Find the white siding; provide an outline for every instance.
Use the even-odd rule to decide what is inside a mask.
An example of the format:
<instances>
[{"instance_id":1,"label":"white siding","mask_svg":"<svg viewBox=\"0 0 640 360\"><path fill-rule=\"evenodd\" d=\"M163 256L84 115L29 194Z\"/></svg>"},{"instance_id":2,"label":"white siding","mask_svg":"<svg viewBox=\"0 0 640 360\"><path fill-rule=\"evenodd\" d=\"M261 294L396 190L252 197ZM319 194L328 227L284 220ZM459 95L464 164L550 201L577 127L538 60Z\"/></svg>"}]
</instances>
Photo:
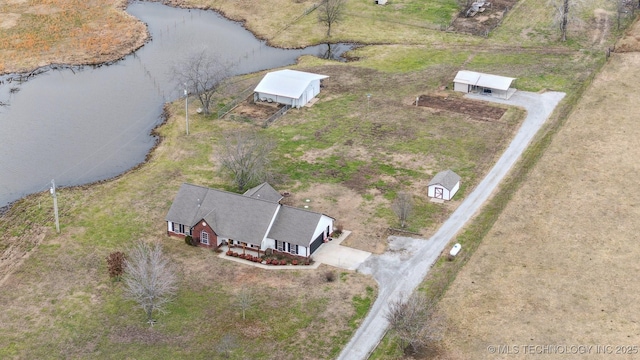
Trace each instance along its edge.
<instances>
[{"instance_id":1,"label":"white siding","mask_svg":"<svg viewBox=\"0 0 640 360\"><path fill-rule=\"evenodd\" d=\"M457 83L458 82L454 83L454 91L462 92L467 93L469 92L469 84Z\"/></svg>"},{"instance_id":2,"label":"white siding","mask_svg":"<svg viewBox=\"0 0 640 360\"><path fill-rule=\"evenodd\" d=\"M325 215L322 215L321 218L318 223L313 235L311 239L309 239L309 244L321 234L321 233L326 232L327 227L329 227L329 233L333 232L333 219Z\"/></svg>"},{"instance_id":3,"label":"white siding","mask_svg":"<svg viewBox=\"0 0 640 360\"><path fill-rule=\"evenodd\" d=\"M451 190L448 201L449 200L454 197L457 192L458 191L460 186L460 182L457 182L453 189Z\"/></svg>"},{"instance_id":4,"label":"white siding","mask_svg":"<svg viewBox=\"0 0 640 360\"><path fill-rule=\"evenodd\" d=\"M167 230L168 232L172 232L172 225L173 223L169 221L167 223Z\"/></svg>"},{"instance_id":5,"label":"white siding","mask_svg":"<svg viewBox=\"0 0 640 360\"><path fill-rule=\"evenodd\" d=\"M275 239L265 238L262 243L261 250L263 250L263 251L269 248L274 249L275 249Z\"/></svg>"},{"instance_id":6,"label":"white siding","mask_svg":"<svg viewBox=\"0 0 640 360\"><path fill-rule=\"evenodd\" d=\"M298 245L298 254L296 255L303 256L308 256L309 248L307 247L302 246Z\"/></svg>"},{"instance_id":7,"label":"white siding","mask_svg":"<svg viewBox=\"0 0 640 360\"><path fill-rule=\"evenodd\" d=\"M451 200L456 193L459 189L460 185L460 182L457 182L456 184L451 191L450 191L442 186L443 185L436 184L429 186L428 187L428 196L434 198L435 198L435 192L436 188L442 189L443 191L443 199L446 200Z\"/></svg>"}]
</instances>

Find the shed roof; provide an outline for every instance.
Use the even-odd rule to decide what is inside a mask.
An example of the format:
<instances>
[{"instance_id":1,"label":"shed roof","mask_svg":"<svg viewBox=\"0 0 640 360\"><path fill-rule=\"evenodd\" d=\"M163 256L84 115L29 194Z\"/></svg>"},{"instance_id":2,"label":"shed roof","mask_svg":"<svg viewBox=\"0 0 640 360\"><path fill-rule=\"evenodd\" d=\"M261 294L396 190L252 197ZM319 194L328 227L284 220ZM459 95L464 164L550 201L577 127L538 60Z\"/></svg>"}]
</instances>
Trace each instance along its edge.
<instances>
[{"instance_id":1,"label":"shed roof","mask_svg":"<svg viewBox=\"0 0 640 360\"><path fill-rule=\"evenodd\" d=\"M450 169L442 171L435 175L433 179L429 182L428 186L436 185L440 185L450 191L454 188L456 184L460 181L461 177Z\"/></svg>"},{"instance_id":2,"label":"shed roof","mask_svg":"<svg viewBox=\"0 0 640 360\"><path fill-rule=\"evenodd\" d=\"M500 90L507 90L510 88L511 84L517 78L513 78L496 75L488 74L464 70L459 71L454 79L454 82L459 83L466 84L488 88Z\"/></svg>"},{"instance_id":3,"label":"shed roof","mask_svg":"<svg viewBox=\"0 0 640 360\"><path fill-rule=\"evenodd\" d=\"M309 84L313 81L328 78L328 76L287 69L267 73L253 91L296 99L300 98Z\"/></svg>"}]
</instances>

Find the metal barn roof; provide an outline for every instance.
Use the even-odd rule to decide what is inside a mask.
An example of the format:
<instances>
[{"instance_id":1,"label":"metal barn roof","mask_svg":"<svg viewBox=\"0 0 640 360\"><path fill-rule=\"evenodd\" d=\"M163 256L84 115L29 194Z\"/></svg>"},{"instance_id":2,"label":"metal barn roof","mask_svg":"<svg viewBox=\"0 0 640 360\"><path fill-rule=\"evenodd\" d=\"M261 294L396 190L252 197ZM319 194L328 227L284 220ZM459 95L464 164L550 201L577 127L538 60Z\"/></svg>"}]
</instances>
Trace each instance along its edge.
<instances>
[{"instance_id":1,"label":"metal barn roof","mask_svg":"<svg viewBox=\"0 0 640 360\"><path fill-rule=\"evenodd\" d=\"M488 74L464 70L460 70L457 74L454 80L455 83L459 83L466 84L488 88L500 90L508 90L515 78L506 77L497 75Z\"/></svg>"},{"instance_id":2,"label":"metal barn roof","mask_svg":"<svg viewBox=\"0 0 640 360\"><path fill-rule=\"evenodd\" d=\"M300 98L305 90L312 81L328 78L329 76L310 73L287 69L267 73L254 90L254 92L258 92L296 99Z\"/></svg>"}]
</instances>

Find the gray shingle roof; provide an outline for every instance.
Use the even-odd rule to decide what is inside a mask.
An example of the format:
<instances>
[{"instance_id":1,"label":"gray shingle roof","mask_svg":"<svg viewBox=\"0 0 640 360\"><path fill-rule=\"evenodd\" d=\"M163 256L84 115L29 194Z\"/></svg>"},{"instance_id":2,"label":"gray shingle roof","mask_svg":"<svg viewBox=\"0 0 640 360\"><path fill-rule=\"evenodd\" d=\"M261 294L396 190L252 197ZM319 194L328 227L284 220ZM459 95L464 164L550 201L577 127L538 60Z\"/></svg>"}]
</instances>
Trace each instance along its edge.
<instances>
[{"instance_id":1,"label":"gray shingle roof","mask_svg":"<svg viewBox=\"0 0 640 360\"><path fill-rule=\"evenodd\" d=\"M269 233L268 237L275 240L282 241L302 246L308 247L313 238L314 233L322 216L322 214L287 206L282 206L274 223Z\"/></svg>"},{"instance_id":2,"label":"gray shingle roof","mask_svg":"<svg viewBox=\"0 0 640 360\"><path fill-rule=\"evenodd\" d=\"M281 194L274 189L270 184L265 182L257 186L246 191L243 195L254 198L259 199L275 202L279 202L283 198Z\"/></svg>"},{"instance_id":3,"label":"gray shingle roof","mask_svg":"<svg viewBox=\"0 0 640 360\"><path fill-rule=\"evenodd\" d=\"M433 179L429 182L428 186L435 185L439 184L448 190L452 190L455 186L461 179L459 175L449 169L449 170L442 171L435 175Z\"/></svg>"},{"instance_id":4,"label":"gray shingle roof","mask_svg":"<svg viewBox=\"0 0 640 360\"><path fill-rule=\"evenodd\" d=\"M166 217L167 221L193 226L203 218L219 236L240 241L256 244L260 244L266 233L279 205L278 203L263 200L223 191L211 189L185 183L181 187Z\"/></svg>"}]
</instances>

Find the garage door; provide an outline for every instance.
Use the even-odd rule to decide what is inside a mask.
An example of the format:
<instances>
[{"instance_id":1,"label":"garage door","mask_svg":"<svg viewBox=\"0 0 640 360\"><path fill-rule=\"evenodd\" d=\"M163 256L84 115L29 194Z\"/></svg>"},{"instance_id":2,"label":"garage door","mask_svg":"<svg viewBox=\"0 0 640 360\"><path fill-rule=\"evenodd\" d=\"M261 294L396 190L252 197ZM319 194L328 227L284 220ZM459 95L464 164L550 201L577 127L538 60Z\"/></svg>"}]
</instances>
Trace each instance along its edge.
<instances>
[{"instance_id":1,"label":"garage door","mask_svg":"<svg viewBox=\"0 0 640 360\"><path fill-rule=\"evenodd\" d=\"M325 235L321 233L311 244L310 247L310 254L313 254L314 251L318 249L323 242L323 235Z\"/></svg>"}]
</instances>

